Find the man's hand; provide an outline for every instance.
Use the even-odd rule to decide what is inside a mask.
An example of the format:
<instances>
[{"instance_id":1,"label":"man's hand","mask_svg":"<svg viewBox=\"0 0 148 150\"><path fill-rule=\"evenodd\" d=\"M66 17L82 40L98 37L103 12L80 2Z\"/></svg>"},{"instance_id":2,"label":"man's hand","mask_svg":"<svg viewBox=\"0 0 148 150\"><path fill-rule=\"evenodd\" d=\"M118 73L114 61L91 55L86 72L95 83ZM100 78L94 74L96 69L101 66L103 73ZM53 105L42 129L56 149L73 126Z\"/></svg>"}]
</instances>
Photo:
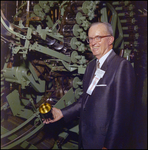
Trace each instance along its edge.
<instances>
[{"instance_id":1,"label":"man's hand","mask_svg":"<svg viewBox=\"0 0 148 150\"><path fill-rule=\"evenodd\" d=\"M43 118L43 123L47 124L55 122L59 120L63 117L63 115L60 109L58 109L54 107L53 107L51 111L53 116L53 119L51 119L49 118L44 120Z\"/></svg>"},{"instance_id":2,"label":"man's hand","mask_svg":"<svg viewBox=\"0 0 148 150\"><path fill-rule=\"evenodd\" d=\"M106 149L108 148L104 147L101 149L105 149L108 150Z\"/></svg>"}]
</instances>

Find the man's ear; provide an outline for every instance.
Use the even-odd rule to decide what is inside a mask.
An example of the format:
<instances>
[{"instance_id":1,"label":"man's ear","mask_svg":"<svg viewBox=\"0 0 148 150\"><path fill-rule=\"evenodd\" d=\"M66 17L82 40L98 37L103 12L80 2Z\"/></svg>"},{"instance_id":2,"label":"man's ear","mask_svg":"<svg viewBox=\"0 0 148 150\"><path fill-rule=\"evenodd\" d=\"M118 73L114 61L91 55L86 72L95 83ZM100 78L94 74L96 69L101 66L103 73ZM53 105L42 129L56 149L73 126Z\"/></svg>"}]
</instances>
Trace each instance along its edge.
<instances>
[{"instance_id":1,"label":"man's ear","mask_svg":"<svg viewBox=\"0 0 148 150\"><path fill-rule=\"evenodd\" d=\"M109 45L113 44L114 40L114 38L115 37L111 36L109 38Z\"/></svg>"}]
</instances>

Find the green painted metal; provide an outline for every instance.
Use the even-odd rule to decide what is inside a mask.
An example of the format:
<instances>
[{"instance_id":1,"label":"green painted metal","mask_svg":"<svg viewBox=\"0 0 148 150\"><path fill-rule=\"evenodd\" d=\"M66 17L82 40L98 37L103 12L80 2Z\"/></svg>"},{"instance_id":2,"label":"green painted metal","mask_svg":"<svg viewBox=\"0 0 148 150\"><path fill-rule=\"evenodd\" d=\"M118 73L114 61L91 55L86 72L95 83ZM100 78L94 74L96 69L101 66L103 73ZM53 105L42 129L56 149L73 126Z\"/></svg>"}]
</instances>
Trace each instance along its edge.
<instances>
[{"instance_id":1,"label":"green painted metal","mask_svg":"<svg viewBox=\"0 0 148 150\"><path fill-rule=\"evenodd\" d=\"M5 137L9 136L22 128L26 125L32 120L39 115L39 111L37 111L37 112L31 115L30 118L25 121L17 127L14 129L6 133L1 135L1 139ZM3 131L3 130L4 129L0 130Z\"/></svg>"},{"instance_id":2,"label":"green painted metal","mask_svg":"<svg viewBox=\"0 0 148 150\"><path fill-rule=\"evenodd\" d=\"M26 141L24 141L20 146L25 149L28 145L30 145L30 143ZM4 132L9 133L11 131L9 131L5 128L1 126L2 135ZM14 134L7 139L12 140L18 137L16 134ZM32 145L28 147L30 148L28 149L32 148L30 149L37 149L37 147L35 147L35 146L31 144ZM4 149L5 149L5 148L4 147Z\"/></svg>"},{"instance_id":3,"label":"green painted metal","mask_svg":"<svg viewBox=\"0 0 148 150\"><path fill-rule=\"evenodd\" d=\"M1 16L1 21L5 28L11 33L23 39L26 39L26 36L22 35L11 30L5 23L2 17Z\"/></svg>"},{"instance_id":4,"label":"green painted metal","mask_svg":"<svg viewBox=\"0 0 148 150\"><path fill-rule=\"evenodd\" d=\"M104 2L104 8L101 9L101 14L102 14L101 18L101 22L108 22L108 18L106 5Z\"/></svg>"},{"instance_id":5,"label":"green painted metal","mask_svg":"<svg viewBox=\"0 0 148 150\"><path fill-rule=\"evenodd\" d=\"M7 145L9 146L2 147L0 148L5 149L9 149L21 143L33 135L38 131L44 126L44 124L40 124L39 126L32 131L30 132L26 135L18 140L13 142L14 143Z\"/></svg>"},{"instance_id":6,"label":"green painted metal","mask_svg":"<svg viewBox=\"0 0 148 150\"><path fill-rule=\"evenodd\" d=\"M79 25L75 24L73 27L73 33L77 38L80 34L80 32L83 32L83 29L80 28Z\"/></svg>"},{"instance_id":7,"label":"green painted metal","mask_svg":"<svg viewBox=\"0 0 148 150\"><path fill-rule=\"evenodd\" d=\"M78 12L76 16L76 20L78 24L81 24L85 19L86 21L86 17L81 14L83 13Z\"/></svg>"},{"instance_id":8,"label":"green painted metal","mask_svg":"<svg viewBox=\"0 0 148 150\"><path fill-rule=\"evenodd\" d=\"M85 1L82 6L82 9L85 14L87 14L89 11L88 6L89 6L91 2L89 1Z\"/></svg>"},{"instance_id":9,"label":"green painted metal","mask_svg":"<svg viewBox=\"0 0 148 150\"><path fill-rule=\"evenodd\" d=\"M14 82L18 83L22 85L22 89L23 87L25 90L26 85L27 87L29 83L33 86L36 91L44 92L45 90L45 81L42 80L38 78L31 64L29 64L29 68L28 70L25 66L25 64L23 64L19 67L17 67L7 68L7 62L4 66L3 70L4 74L5 80L10 82ZM29 69L31 73L31 74L28 73Z\"/></svg>"},{"instance_id":10,"label":"green painted metal","mask_svg":"<svg viewBox=\"0 0 148 150\"><path fill-rule=\"evenodd\" d=\"M63 60L67 62L71 62L71 61L70 57L67 56L63 54L58 52L46 47L40 45L36 43L32 44L34 45L30 45L29 49L31 50L35 50L42 53L47 54L56 58Z\"/></svg>"},{"instance_id":11,"label":"green painted metal","mask_svg":"<svg viewBox=\"0 0 148 150\"><path fill-rule=\"evenodd\" d=\"M8 137L13 142L2 149L11 148L21 143L21 147L30 149L32 148L36 149L35 145L28 146L28 141L22 142L43 128L43 124L39 125L35 123L42 122L42 121L39 115L38 108L39 104L51 98L48 94L51 93L53 87L55 86L54 92L58 94L58 91L65 93L63 97L56 97L55 93L54 97L56 102L53 106L59 108L63 108L71 104L77 100L82 93L82 78L85 72L87 65L92 59L86 57L86 53L90 54L89 44L86 43L86 33L89 26L94 20L92 19L104 22L110 22L113 28L113 34L115 38L113 49L124 50L124 57L130 61L130 53L132 49L124 48L131 44L127 39L131 37L124 32L130 30L128 26L123 25L129 22L136 32L139 29L135 26L136 21L134 17L134 6L130 4L130 1L121 2L119 1L114 2L96 1L84 1L76 3L75 1L65 1L61 2L57 1L40 1L35 3L32 1L35 5L31 7L30 17L38 17L38 21L29 22L29 28L24 26L24 20L20 17L25 11L27 2L22 2L18 9L16 16L21 18L17 25L13 24L10 24L15 30L10 29L1 16L1 23L8 32L7 37L15 36L15 40L9 41L6 36L4 39L9 43L10 54L7 55L4 66L2 70L2 80L1 78L2 87L1 96L5 96L5 88L6 81L9 86L14 88L6 97L6 102L0 109L4 111L10 108L14 116L26 119L24 122L14 129L6 132L2 126L3 132L0 138ZM30 123L34 119L34 126L35 130L19 138L15 141L13 141L16 137L14 133L24 128L24 126ZM67 130L58 135L65 139L69 136L68 131L79 134L78 124L71 129ZM69 141L61 146L62 149L74 149L78 148L77 142ZM66 13L72 13L74 17L72 21L76 22L72 24L65 23ZM66 86L62 87L62 78L67 78L66 82L70 82L71 88L66 89ZM133 49L138 45L136 40L139 38L139 34L134 32ZM13 66L15 56L19 57L24 63L18 63L17 66ZM66 26L67 31L72 33L72 35L67 37L64 34L63 26ZM129 16L122 19L122 18L126 13L122 6L127 6ZM47 38L55 40L55 43L48 44ZM40 62L40 61L45 62L40 65L32 63L34 60ZM32 93L24 93L29 89L35 91ZM59 45L59 49L54 48L56 41ZM58 148L58 143L56 142L53 149ZM65 43L65 38L69 38L69 43ZM32 108L25 108L29 103ZM45 72L39 69L40 67L45 69ZM37 75L37 66L40 72ZM12 61L12 66L8 67L11 63ZM97 4L101 3L101 7ZM3 117L1 121L5 121ZM22 92L24 97L21 97ZM58 84L54 81L60 82ZM70 4L73 4L72 8ZM78 6L78 10L74 10L77 8ZM126 18L130 17L130 19Z\"/></svg>"},{"instance_id":12,"label":"green painted metal","mask_svg":"<svg viewBox=\"0 0 148 150\"><path fill-rule=\"evenodd\" d=\"M112 18L111 23L113 30L113 36L115 37L116 30L118 17L117 18L117 13L114 9L111 4L107 3L106 2L106 6L111 10L112 14Z\"/></svg>"},{"instance_id":13,"label":"green painted metal","mask_svg":"<svg viewBox=\"0 0 148 150\"><path fill-rule=\"evenodd\" d=\"M53 26L53 22L49 16L46 17L47 22L46 23L49 28Z\"/></svg>"},{"instance_id":14,"label":"green painted metal","mask_svg":"<svg viewBox=\"0 0 148 150\"><path fill-rule=\"evenodd\" d=\"M72 87L61 99L53 106L60 109L65 107L71 104L76 101L74 93Z\"/></svg>"},{"instance_id":15,"label":"green painted metal","mask_svg":"<svg viewBox=\"0 0 148 150\"><path fill-rule=\"evenodd\" d=\"M118 23L117 25L119 30L119 35L115 42L114 42L114 47L116 49L121 44L121 46L120 49L123 49L124 48L124 45L123 45L123 31L122 31L122 26L121 26L121 23L118 17ZM122 44L121 44L122 43Z\"/></svg>"},{"instance_id":16,"label":"green painted metal","mask_svg":"<svg viewBox=\"0 0 148 150\"><path fill-rule=\"evenodd\" d=\"M73 37L70 42L71 47L74 49L76 49L80 43L81 42L78 42L76 37Z\"/></svg>"},{"instance_id":17,"label":"green painted metal","mask_svg":"<svg viewBox=\"0 0 148 150\"><path fill-rule=\"evenodd\" d=\"M10 107L14 116L16 116L19 112L20 111L24 108L21 104L18 91L16 90L15 90L12 92L6 97ZM13 102L12 100L13 98Z\"/></svg>"},{"instance_id":18,"label":"green painted metal","mask_svg":"<svg viewBox=\"0 0 148 150\"><path fill-rule=\"evenodd\" d=\"M79 99L80 95L82 95L83 92L81 88L77 88L75 91L75 95L76 99Z\"/></svg>"},{"instance_id":19,"label":"green painted metal","mask_svg":"<svg viewBox=\"0 0 148 150\"><path fill-rule=\"evenodd\" d=\"M71 55L71 59L73 63L77 63L78 60L76 59L80 59L80 55L79 57L77 51L73 51Z\"/></svg>"},{"instance_id":20,"label":"green painted metal","mask_svg":"<svg viewBox=\"0 0 148 150\"><path fill-rule=\"evenodd\" d=\"M27 149L26 148L29 149L39 149L37 147L31 144L31 146L29 142L25 141L20 145L23 149ZM28 147L29 148L27 148L27 147Z\"/></svg>"},{"instance_id":21,"label":"green painted metal","mask_svg":"<svg viewBox=\"0 0 148 150\"><path fill-rule=\"evenodd\" d=\"M74 88L78 88L80 84L81 85L82 85L82 81L77 77L76 76L73 80L73 86Z\"/></svg>"},{"instance_id":22,"label":"green painted metal","mask_svg":"<svg viewBox=\"0 0 148 150\"><path fill-rule=\"evenodd\" d=\"M43 20L45 16L45 14L39 4L36 4L33 9L35 14L41 18L41 20Z\"/></svg>"}]
</instances>

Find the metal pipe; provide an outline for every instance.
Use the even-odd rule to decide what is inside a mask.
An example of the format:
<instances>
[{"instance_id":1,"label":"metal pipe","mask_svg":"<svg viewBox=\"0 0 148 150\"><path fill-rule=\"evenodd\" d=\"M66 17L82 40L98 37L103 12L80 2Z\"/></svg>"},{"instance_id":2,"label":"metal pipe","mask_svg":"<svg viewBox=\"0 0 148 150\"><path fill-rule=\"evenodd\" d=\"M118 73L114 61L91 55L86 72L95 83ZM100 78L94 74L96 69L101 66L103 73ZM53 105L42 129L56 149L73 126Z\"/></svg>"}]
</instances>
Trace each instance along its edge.
<instances>
[{"instance_id":1,"label":"metal pipe","mask_svg":"<svg viewBox=\"0 0 148 150\"><path fill-rule=\"evenodd\" d=\"M27 5L26 14L26 27L29 27L29 11L30 5L30 1L27 1Z\"/></svg>"},{"instance_id":2,"label":"metal pipe","mask_svg":"<svg viewBox=\"0 0 148 150\"><path fill-rule=\"evenodd\" d=\"M17 127L10 131L2 135L1 134L1 139L5 137L7 137L11 135L16 132L22 128L26 125L32 120L36 117L37 117L37 116L39 113L39 111L38 111L35 113L28 119Z\"/></svg>"},{"instance_id":3,"label":"metal pipe","mask_svg":"<svg viewBox=\"0 0 148 150\"><path fill-rule=\"evenodd\" d=\"M12 143L12 141L10 141L9 143L6 143L6 144L1 146L1 148L4 147L4 149L9 149L23 142L23 141L25 141L26 139L30 138L31 136L34 135L36 132L38 132L44 125L43 123L39 125L38 127L35 128L33 131L30 132L29 131L32 130L36 125L38 122L32 128L15 139L13 141L16 140L17 138L18 140ZM24 134L28 133L27 135ZM25 135L24 137L21 136ZM10 144L10 142L13 144ZM22 137L21 139L20 137ZM19 140L18 138L20 138ZM4 147L5 145L6 147ZM28 133L29 132L29 133ZM9 144L9 145L8 144ZM7 146L6 145L7 145Z\"/></svg>"},{"instance_id":4,"label":"metal pipe","mask_svg":"<svg viewBox=\"0 0 148 150\"><path fill-rule=\"evenodd\" d=\"M18 11L18 1L16 1L16 15Z\"/></svg>"}]
</instances>

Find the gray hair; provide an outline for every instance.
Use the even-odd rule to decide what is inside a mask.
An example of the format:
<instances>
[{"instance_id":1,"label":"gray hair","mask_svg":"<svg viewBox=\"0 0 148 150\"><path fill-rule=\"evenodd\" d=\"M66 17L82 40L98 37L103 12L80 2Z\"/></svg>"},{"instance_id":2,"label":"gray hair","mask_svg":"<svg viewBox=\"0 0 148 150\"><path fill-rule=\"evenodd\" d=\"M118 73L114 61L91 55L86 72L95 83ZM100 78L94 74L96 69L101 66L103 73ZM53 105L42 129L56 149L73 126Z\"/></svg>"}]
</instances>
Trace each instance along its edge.
<instances>
[{"instance_id":1,"label":"gray hair","mask_svg":"<svg viewBox=\"0 0 148 150\"><path fill-rule=\"evenodd\" d=\"M107 22L94 22L96 23L92 23L90 27L100 24L104 24L106 27L108 33L113 36L113 30L111 24Z\"/></svg>"}]
</instances>

